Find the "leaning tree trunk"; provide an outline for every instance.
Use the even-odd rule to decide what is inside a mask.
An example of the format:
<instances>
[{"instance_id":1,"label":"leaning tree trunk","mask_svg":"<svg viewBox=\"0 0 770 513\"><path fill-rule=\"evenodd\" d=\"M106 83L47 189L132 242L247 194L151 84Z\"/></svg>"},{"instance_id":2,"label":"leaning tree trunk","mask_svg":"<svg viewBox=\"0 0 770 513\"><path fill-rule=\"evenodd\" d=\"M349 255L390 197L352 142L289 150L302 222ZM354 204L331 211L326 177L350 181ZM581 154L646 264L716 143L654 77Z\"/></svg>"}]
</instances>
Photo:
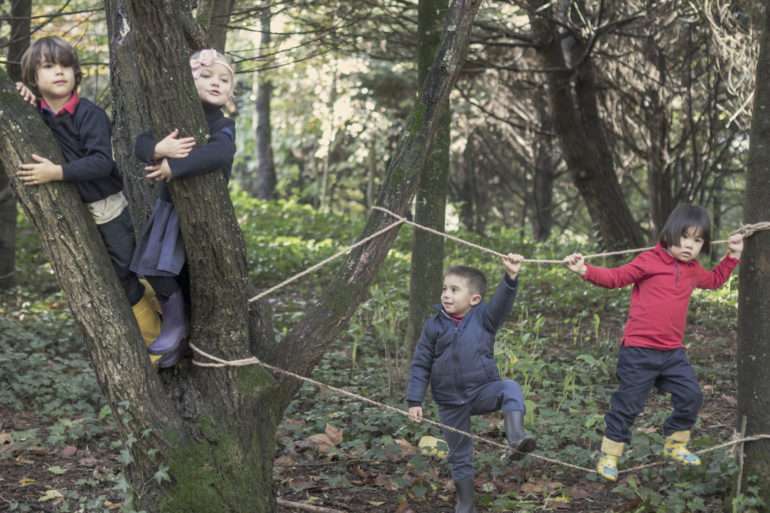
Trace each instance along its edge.
<instances>
[{"instance_id":1,"label":"leaning tree trunk","mask_svg":"<svg viewBox=\"0 0 770 513\"><path fill-rule=\"evenodd\" d=\"M146 351L123 290L118 281L96 227L81 200L73 183L56 182L36 187L24 187L14 174L21 163L29 161L32 153L44 156L55 162L64 161L49 128L43 123L34 107L24 104L7 76L0 71L0 103L4 109L4 115L0 117L0 162L23 209L39 233L61 287L68 299L73 315L83 331L99 383L113 408L115 415L126 438L131 434L136 441L129 447L134 461L130 468L132 479L138 483L153 482L152 478L159 466L146 453L157 446L169 447L181 442L183 438L177 435L180 422L160 384L156 373L150 369ZM126 405L132 415L121 415L118 405ZM158 496L142 487L137 489L156 500Z\"/></svg>"},{"instance_id":2,"label":"leaning tree trunk","mask_svg":"<svg viewBox=\"0 0 770 513\"><path fill-rule=\"evenodd\" d=\"M412 240L409 315L404 344L410 356L413 352L423 323L441 294L444 257L444 238L421 230L414 230ZM450 160L450 136L451 116L448 97L441 109L445 112L438 122L438 129L428 161L420 174L415 204L415 222L441 231L445 230L445 216ZM440 44L442 23L448 8L448 0L419 0L418 8L418 84L423 84Z\"/></svg>"},{"instance_id":3,"label":"leaning tree trunk","mask_svg":"<svg viewBox=\"0 0 770 513\"><path fill-rule=\"evenodd\" d=\"M21 187L13 175L9 176L23 207L41 235L76 320L83 328L96 373L125 439L134 438L127 473L134 492L131 506L151 512L232 512L267 513L275 510L272 488L272 463L276 425L300 383L274 379L259 367L201 369L182 362L173 373L165 373L165 387L151 368L137 328L96 229L71 183L54 183L32 188ZM170 183L171 192L180 217L192 278L192 319L191 342L205 351L229 360L250 356L250 348L244 247L221 173L214 173ZM163 34L163 38L136 38L133 42L137 66L134 78L146 92L150 127L159 135L177 127L203 142L206 138L203 117L187 64L188 55L179 4L170 0L132 0L124 2L119 36L112 39L114 45L126 44L137 26L148 34ZM403 214L415 192L418 173L424 166L441 111L465 59L472 23L480 1L456 0L448 15L444 41L391 163L378 203ZM351 255L328 293L288 335L272 361L289 370L309 374L364 298L397 233L393 230ZM10 174L33 152L61 161L49 131L32 108L22 104L11 83L0 76L0 100L9 115L0 117L0 165ZM392 219L380 213L370 216L365 235L391 223ZM167 466L170 479L159 484L153 477L162 464ZM262 355L267 336L256 349Z\"/></svg>"},{"instance_id":4,"label":"leaning tree trunk","mask_svg":"<svg viewBox=\"0 0 770 513\"><path fill-rule=\"evenodd\" d=\"M15 262L16 250L17 210L16 201L11 189L9 180L0 168L0 289L10 288L15 282ZM21 57L30 44L31 6L31 0L18 0L11 3L11 18L9 22L11 29L11 38L8 45L7 62L7 70L10 77L14 82L21 81Z\"/></svg>"},{"instance_id":5,"label":"leaning tree trunk","mask_svg":"<svg viewBox=\"0 0 770 513\"><path fill-rule=\"evenodd\" d=\"M766 371L770 365L770 271L770 231L757 233L747 240L740 271L738 353L738 418L745 416L747 420L747 435L770 433L770 374ZM759 59L756 74L756 86L750 138L749 158L745 192L744 213L745 223L755 223L768 220L767 206L770 202L770 102L770 9L767 9L761 24L762 28ZM770 505L770 439L749 443L745 447L744 491L749 476L757 477L759 493L766 505Z\"/></svg>"},{"instance_id":6,"label":"leaning tree trunk","mask_svg":"<svg viewBox=\"0 0 770 513\"><path fill-rule=\"evenodd\" d=\"M553 19L553 3L548 0L529 0L529 17L537 42L537 51L549 72L547 76L553 121L561 142L563 156L572 175L574 182L582 197L592 220L597 226L603 245L613 248L636 247L643 245L645 241L640 227L633 217L624 197L614 169L613 160L598 108L596 77L592 60L585 45L575 39L573 49L565 56L562 34Z\"/></svg>"},{"instance_id":7,"label":"leaning tree trunk","mask_svg":"<svg viewBox=\"0 0 770 513\"><path fill-rule=\"evenodd\" d=\"M234 0L199 0L197 8L197 21L200 25L203 32L207 35L208 41L208 46L222 52L225 50L228 26L227 26L234 7Z\"/></svg>"}]
</instances>

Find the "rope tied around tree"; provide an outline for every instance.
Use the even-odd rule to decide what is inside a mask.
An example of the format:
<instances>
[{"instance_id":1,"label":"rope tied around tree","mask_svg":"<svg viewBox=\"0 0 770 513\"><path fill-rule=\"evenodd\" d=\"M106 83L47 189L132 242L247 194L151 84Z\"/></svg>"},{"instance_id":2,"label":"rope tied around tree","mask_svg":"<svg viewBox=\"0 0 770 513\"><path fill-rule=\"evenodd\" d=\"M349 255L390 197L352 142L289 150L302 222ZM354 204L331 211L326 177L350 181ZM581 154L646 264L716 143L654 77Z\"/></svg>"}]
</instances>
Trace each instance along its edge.
<instances>
[{"instance_id":1,"label":"rope tied around tree","mask_svg":"<svg viewBox=\"0 0 770 513\"><path fill-rule=\"evenodd\" d=\"M252 357L230 361L222 359L205 352L193 344L189 344L195 353L208 359L213 362L202 362L193 358L194 366L213 368L238 367L257 365L269 370L358 401L404 416L409 417L408 411L397 407L380 402L345 389L333 386L263 362L256 357ZM423 418L422 422L446 431L450 431L502 450L507 454L512 450L508 445L429 419ZM732 440L718 445L695 452L695 454L702 454L735 445L765 439L770 439L770 434L761 434L747 437L736 437ZM529 457L549 463L558 465L589 473L597 473L594 469L573 464L565 461L535 453L527 453ZM620 474L629 473L665 464L665 461L658 461L640 465L628 469L620 470Z\"/></svg>"}]
</instances>

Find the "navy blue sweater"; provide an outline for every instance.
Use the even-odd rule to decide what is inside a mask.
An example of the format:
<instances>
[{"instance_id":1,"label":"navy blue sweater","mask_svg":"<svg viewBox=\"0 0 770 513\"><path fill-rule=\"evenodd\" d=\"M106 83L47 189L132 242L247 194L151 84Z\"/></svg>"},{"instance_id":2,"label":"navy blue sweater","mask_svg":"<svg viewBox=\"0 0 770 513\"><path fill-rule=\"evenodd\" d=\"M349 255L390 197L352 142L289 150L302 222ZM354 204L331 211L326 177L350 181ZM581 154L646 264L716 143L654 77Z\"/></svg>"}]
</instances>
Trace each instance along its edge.
<instances>
[{"instance_id":1,"label":"navy blue sweater","mask_svg":"<svg viewBox=\"0 0 770 513\"><path fill-rule=\"evenodd\" d=\"M406 398L411 407L421 404L429 382L435 402L440 405L455 406L465 404L471 391L479 386L501 379L494 357L495 334L511 310L517 292L518 280L511 280L506 273L489 303L481 303L473 307L458 324L441 309L438 313L426 320L412 360Z\"/></svg>"},{"instance_id":2,"label":"navy blue sweater","mask_svg":"<svg viewBox=\"0 0 770 513\"><path fill-rule=\"evenodd\" d=\"M223 170L227 179L230 177L234 155L236 150L235 141L235 125L233 120L225 117L219 108L203 103L210 136L206 145L194 147L187 157L179 159L168 159L173 178L199 175L218 170ZM138 159L145 162L154 162L154 151L157 141L151 130L138 135L135 145L135 153ZM172 201L166 184L162 183L160 197L166 201Z\"/></svg>"},{"instance_id":3,"label":"navy blue sweater","mask_svg":"<svg viewBox=\"0 0 770 513\"><path fill-rule=\"evenodd\" d=\"M103 199L122 190L123 184L115 162L112 157L111 138L111 123L104 110L88 100L81 98L75 107L73 115L64 109L56 115L49 110L41 108L39 110L44 121L51 128L66 161L62 164L63 172L63 180L75 183L83 201L88 203Z\"/></svg>"}]
</instances>

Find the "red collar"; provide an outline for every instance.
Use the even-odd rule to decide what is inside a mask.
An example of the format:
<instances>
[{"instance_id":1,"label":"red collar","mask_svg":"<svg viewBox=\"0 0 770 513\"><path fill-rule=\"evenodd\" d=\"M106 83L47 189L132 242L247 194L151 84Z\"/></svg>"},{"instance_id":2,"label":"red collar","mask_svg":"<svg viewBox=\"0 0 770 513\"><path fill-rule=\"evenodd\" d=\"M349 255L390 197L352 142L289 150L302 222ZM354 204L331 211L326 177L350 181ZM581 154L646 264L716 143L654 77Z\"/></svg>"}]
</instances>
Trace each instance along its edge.
<instances>
[{"instance_id":1,"label":"red collar","mask_svg":"<svg viewBox=\"0 0 770 513\"><path fill-rule=\"evenodd\" d=\"M41 98L40 101L40 108L52 112L56 116L60 115L65 111L71 115L74 115L77 106L80 100L77 92L73 92L70 98L55 114L50 106L45 99Z\"/></svg>"}]
</instances>

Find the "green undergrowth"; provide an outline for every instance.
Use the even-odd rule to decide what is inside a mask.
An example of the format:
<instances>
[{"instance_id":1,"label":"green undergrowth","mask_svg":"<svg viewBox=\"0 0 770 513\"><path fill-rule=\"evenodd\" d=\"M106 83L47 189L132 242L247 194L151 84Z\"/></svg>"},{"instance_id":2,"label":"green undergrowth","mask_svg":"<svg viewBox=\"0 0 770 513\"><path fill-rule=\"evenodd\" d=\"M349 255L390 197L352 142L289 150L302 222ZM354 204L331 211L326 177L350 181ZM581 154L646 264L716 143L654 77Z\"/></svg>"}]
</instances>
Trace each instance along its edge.
<instances>
[{"instance_id":1,"label":"green undergrowth","mask_svg":"<svg viewBox=\"0 0 770 513\"><path fill-rule=\"evenodd\" d=\"M538 436L539 451L544 455L591 468L603 427L603 415L615 384L614 368L630 290L605 290L587 284L560 266L525 264L513 313L497 337L497 358L502 374L521 383L527 397L527 427ZM33 411L46 426L14 434L14 439L53 448L68 445L106 444L117 453L121 448L103 435L113 430L111 415L100 393L83 344L28 223L20 219L19 286L0 296L0 402L10 412ZM422 435L442 436L432 427L407 422L404 416L304 385L289 408L278 434L278 456L395 462L402 470L389 477L389 487L405 501L421 502L443 494L448 475L445 462L430 456L406 454L404 446L415 446ZM410 227L403 227L367 298L312 377L402 409L409 354L404 336L408 312ZM234 203L247 245L250 277L261 288L277 283L352 244L364 226L365 218L321 213L295 202L263 202L235 192ZM669 464L640 472L617 485L602 485L621 508L634 503L634 512L685 512L718 511L737 470L726 450L708 454L702 467L684 472ZM570 504L575 486L600 485L596 477L529 459L519 464L502 463L499 450L477 444L476 465L482 481L479 500L490 511L539 511L546 496ZM720 290L697 292L692 298L687 341L701 382L709 387L706 401L735 393L735 370L731 354L737 315L737 277ZM568 237L539 244L522 238L518 231L490 228L487 237L459 230L453 234L501 252L516 252L532 258L560 258L573 251L592 252L597 250ZM339 260L272 296L278 338L303 316L308 304L339 271ZM654 394L635 427L633 445L620 464L625 468L656 460L663 442L658 428L669 411L668 398ZM493 284L503 276L497 257L448 241L446 265L461 263L481 268ZM721 442L731 432L724 420L704 416L696 431L695 448L703 448ZM319 456L304 441L326 430L328 424L343 432L341 441ZM502 443L499 414L474 418L473 431ZM735 501L734 513L755 511L756 505L750 491ZM354 486L344 471L323 474L330 486ZM547 492L525 491L524 483L553 482ZM427 403L425 415L437 420L435 405ZM596 264L617 265L624 260L608 260Z\"/></svg>"}]
</instances>

